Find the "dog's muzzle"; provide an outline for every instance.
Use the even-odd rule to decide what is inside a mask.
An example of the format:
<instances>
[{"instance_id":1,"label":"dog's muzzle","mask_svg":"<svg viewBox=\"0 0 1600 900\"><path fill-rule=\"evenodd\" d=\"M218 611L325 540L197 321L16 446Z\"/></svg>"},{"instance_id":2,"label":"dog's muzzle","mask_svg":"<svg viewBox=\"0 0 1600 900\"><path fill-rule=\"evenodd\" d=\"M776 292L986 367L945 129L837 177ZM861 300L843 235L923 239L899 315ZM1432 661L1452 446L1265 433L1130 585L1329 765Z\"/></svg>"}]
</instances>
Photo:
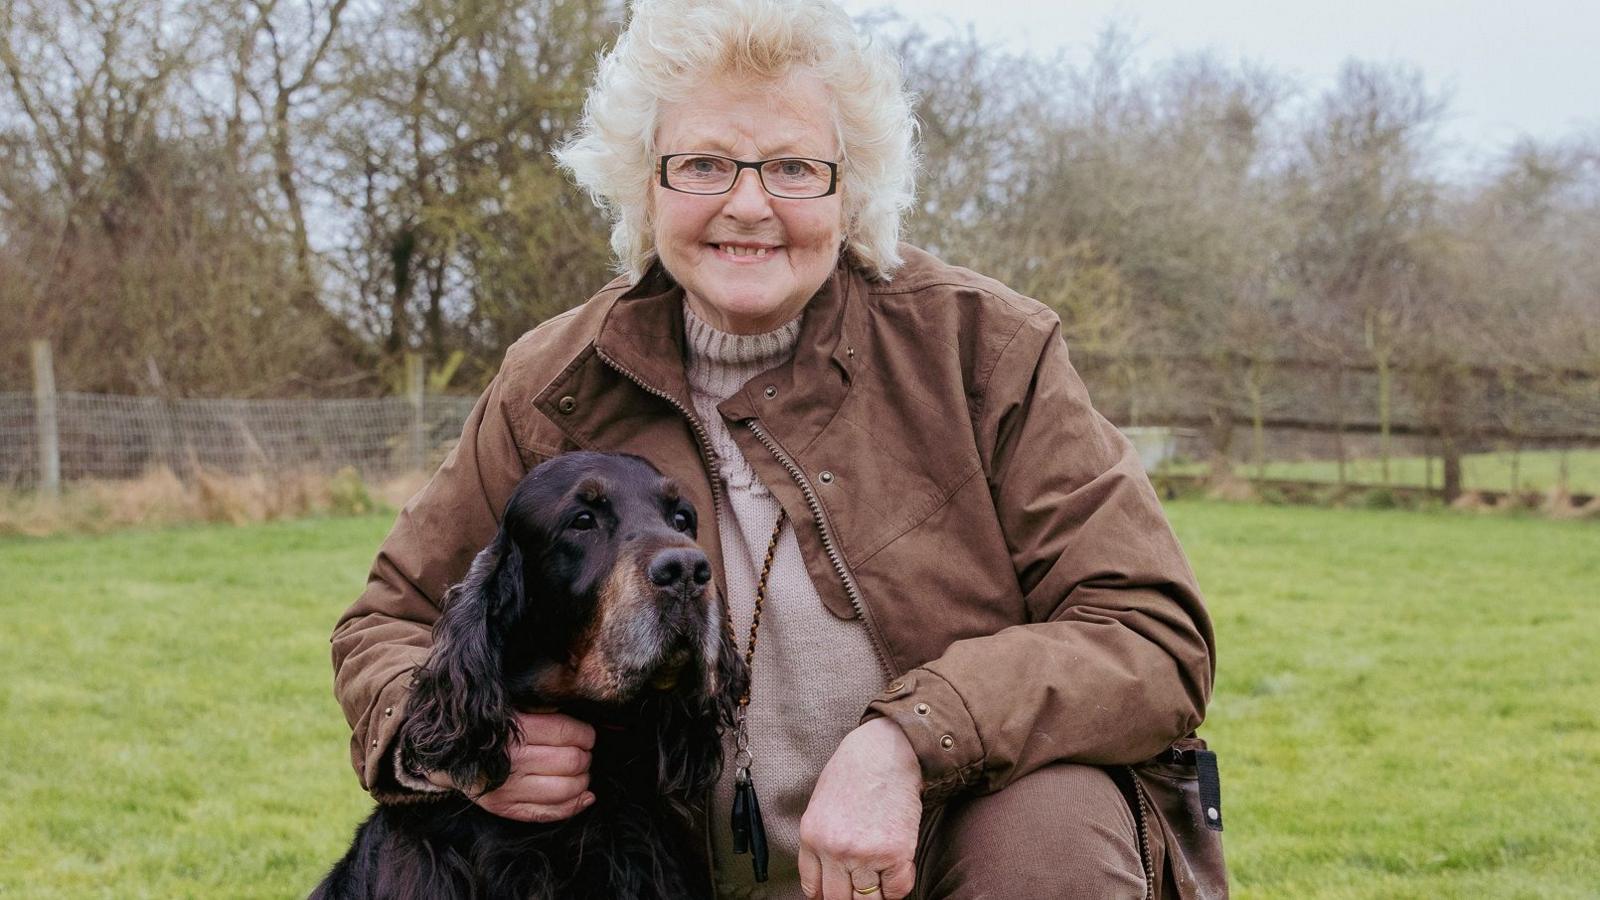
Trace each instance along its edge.
<instances>
[{"instance_id":1,"label":"dog's muzzle","mask_svg":"<svg viewBox=\"0 0 1600 900\"><path fill-rule=\"evenodd\" d=\"M703 552L694 547L673 547L658 551L651 560L647 568L647 576L654 585L661 589L686 597L699 596L711 579L711 568L708 560Z\"/></svg>"},{"instance_id":2,"label":"dog's muzzle","mask_svg":"<svg viewBox=\"0 0 1600 900\"><path fill-rule=\"evenodd\" d=\"M646 576L657 592L660 620L664 628L661 644L663 653L649 683L657 690L672 690L686 669L693 667L697 650L704 643L704 630L709 627L704 599L713 574L705 553L695 547L675 546L656 550L646 567Z\"/></svg>"}]
</instances>

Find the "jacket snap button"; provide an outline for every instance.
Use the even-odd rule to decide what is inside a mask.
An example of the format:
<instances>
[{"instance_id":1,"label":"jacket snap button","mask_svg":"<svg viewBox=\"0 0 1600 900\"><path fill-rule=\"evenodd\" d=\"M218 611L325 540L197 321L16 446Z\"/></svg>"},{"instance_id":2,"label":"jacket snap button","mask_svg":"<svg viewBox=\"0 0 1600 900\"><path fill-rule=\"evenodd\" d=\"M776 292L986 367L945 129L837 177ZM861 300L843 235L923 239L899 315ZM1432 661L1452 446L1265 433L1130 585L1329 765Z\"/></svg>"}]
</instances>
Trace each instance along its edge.
<instances>
[{"instance_id":1,"label":"jacket snap button","mask_svg":"<svg viewBox=\"0 0 1600 900\"><path fill-rule=\"evenodd\" d=\"M768 385L763 391L764 395L767 399L775 398L777 394L777 390L775 386Z\"/></svg>"},{"instance_id":2,"label":"jacket snap button","mask_svg":"<svg viewBox=\"0 0 1600 900\"><path fill-rule=\"evenodd\" d=\"M821 482L825 484L830 484L834 481L834 476L832 472L828 470L823 470L819 476Z\"/></svg>"},{"instance_id":3,"label":"jacket snap button","mask_svg":"<svg viewBox=\"0 0 1600 900\"><path fill-rule=\"evenodd\" d=\"M1219 816L1218 810L1214 807L1207 807L1206 813L1209 819L1213 821L1217 820Z\"/></svg>"},{"instance_id":4,"label":"jacket snap button","mask_svg":"<svg viewBox=\"0 0 1600 900\"><path fill-rule=\"evenodd\" d=\"M371 743L372 747L376 748L379 743L378 739L374 738Z\"/></svg>"},{"instance_id":5,"label":"jacket snap button","mask_svg":"<svg viewBox=\"0 0 1600 900\"><path fill-rule=\"evenodd\" d=\"M903 687L903 682L898 680L889 684L887 688L888 692L899 692Z\"/></svg>"},{"instance_id":6,"label":"jacket snap button","mask_svg":"<svg viewBox=\"0 0 1600 900\"><path fill-rule=\"evenodd\" d=\"M386 708L384 713L386 717L390 717L393 715L394 709L392 706Z\"/></svg>"},{"instance_id":7,"label":"jacket snap button","mask_svg":"<svg viewBox=\"0 0 1600 900\"><path fill-rule=\"evenodd\" d=\"M558 408L561 413L566 414L571 414L577 408L577 402L575 398L569 395L561 398L558 402Z\"/></svg>"},{"instance_id":8,"label":"jacket snap button","mask_svg":"<svg viewBox=\"0 0 1600 900\"><path fill-rule=\"evenodd\" d=\"M941 747L946 750L951 750L954 746L955 742L952 735L946 734L940 740Z\"/></svg>"},{"instance_id":9,"label":"jacket snap button","mask_svg":"<svg viewBox=\"0 0 1600 900\"><path fill-rule=\"evenodd\" d=\"M930 712L930 708L928 704L924 703L917 703L914 708L915 713L920 716L927 716Z\"/></svg>"}]
</instances>

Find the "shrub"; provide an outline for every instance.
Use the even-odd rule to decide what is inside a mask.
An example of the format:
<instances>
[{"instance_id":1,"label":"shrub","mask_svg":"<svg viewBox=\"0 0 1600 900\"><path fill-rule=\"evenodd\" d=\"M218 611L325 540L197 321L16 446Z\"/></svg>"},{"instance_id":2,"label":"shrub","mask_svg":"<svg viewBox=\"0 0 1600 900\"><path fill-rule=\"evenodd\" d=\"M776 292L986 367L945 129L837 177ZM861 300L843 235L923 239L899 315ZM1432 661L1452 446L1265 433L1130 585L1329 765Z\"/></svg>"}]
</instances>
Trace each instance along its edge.
<instances>
[{"instance_id":1,"label":"shrub","mask_svg":"<svg viewBox=\"0 0 1600 900\"><path fill-rule=\"evenodd\" d=\"M1361 496L1359 505L1364 508L1379 510L1400 508L1401 504L1395 493L1387 488L1376 488L1365 491Z\"/></svg>"}]
</instances>

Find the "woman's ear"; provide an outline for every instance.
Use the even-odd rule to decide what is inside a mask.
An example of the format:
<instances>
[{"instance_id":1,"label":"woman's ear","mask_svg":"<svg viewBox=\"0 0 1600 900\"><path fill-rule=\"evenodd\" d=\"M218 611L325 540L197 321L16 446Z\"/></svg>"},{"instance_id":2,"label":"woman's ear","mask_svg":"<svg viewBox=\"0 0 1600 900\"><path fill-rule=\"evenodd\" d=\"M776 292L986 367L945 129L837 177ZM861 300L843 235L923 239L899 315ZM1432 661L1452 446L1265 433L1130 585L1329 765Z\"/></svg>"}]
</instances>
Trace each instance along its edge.
<instances>
[{"instance_id":1,"label":"woman's ear","mask_svg":"<svg viewBox=\"0 0 1600 900\"><path fill-rule=\"evenodd\" d=\"M446 594L443 614L434 627L434 650L417 672L407 722L402 731L402 757L408 768L418 772L445 771L457 785L491 789L504 782L510 771L505 749L516 727L515 711L509 702L502 665L505 633L501 626L507 613L521 606L524 600L522 552L504 527L491 544L476 556L465 579Z\"/></svg>"}]
</instances>

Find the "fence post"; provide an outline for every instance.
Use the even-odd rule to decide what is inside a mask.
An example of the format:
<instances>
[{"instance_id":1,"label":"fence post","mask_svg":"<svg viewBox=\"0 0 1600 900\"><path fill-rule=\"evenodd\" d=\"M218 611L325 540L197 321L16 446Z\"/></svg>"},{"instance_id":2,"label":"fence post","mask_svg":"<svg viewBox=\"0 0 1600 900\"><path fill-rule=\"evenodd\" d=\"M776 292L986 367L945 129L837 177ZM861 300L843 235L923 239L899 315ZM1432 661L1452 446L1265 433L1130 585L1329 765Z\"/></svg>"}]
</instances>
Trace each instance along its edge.
<instances>
[{"instance_id":1,"label":"fence post","mask_svg":"<svg viewBox=\"0 0 1600 900\"><path fill-rule=\"evenodd\" d=\"M424 414L425 384L425 366L420 354L411 353L406 355L405 360L409 397L412 408L412 470L418 472L426 471L427 453L426 436L427 432Z\"/></svg>"},{"instance_id":2,"label":"fence post","mask_svg":"<svg viewBox=\"0 0 1600 900\"><path fill-rule=\"evenodd\" d=\"M39 487L42 492L51 495L59 494L60 484L60 463L57 400L50 343L45 340L35 340L31 342L34 385L36 435L38 444Z\"/></svg>"}]
</instances>

